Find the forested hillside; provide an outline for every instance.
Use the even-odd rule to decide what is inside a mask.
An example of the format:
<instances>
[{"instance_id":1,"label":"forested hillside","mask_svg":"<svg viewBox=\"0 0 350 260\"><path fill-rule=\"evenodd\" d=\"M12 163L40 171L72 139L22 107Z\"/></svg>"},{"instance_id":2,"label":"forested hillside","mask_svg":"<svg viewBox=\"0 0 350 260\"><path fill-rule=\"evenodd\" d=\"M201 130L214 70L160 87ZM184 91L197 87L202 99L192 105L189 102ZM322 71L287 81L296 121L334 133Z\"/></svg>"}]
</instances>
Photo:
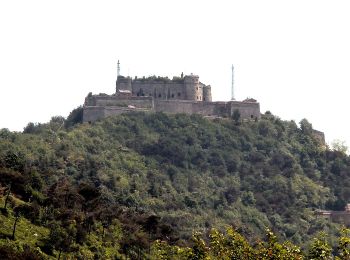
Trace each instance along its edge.
<instances>
[{"instance_id":1,"label":"forested hillside","mask_svg":"<svg viewBox=\"0 0 350 260\"><path fill-rule=\"evenodd\" d=\"M22 133L0 130L0 195L1 201L0 254L26 254L38 257L58 257L62 255L83 259L122 259L127 256L133 259L149 257L152 250L163 243L183 247L196 245L192 237L194 232L201 232L204 243L213 227L222 232L231 225L253 245L265 236L266 228L272 230L281 242L287 240L305 249L320 230L327 232L330 245L336 245L341 226L315 216L315 209L342 209L350 199L350 158L343 152L330 150L314 136L311 124L305 119L298 125L292 121L284 121L268 113L258 121L240 122L239 117L209 120L197 115L169 115L161 113L147 114L137 113L108 118L92 124L80 124L78 108L66 119L54 116L48 124L37 124L29 123Z\"/></svg>"}]
</instances>

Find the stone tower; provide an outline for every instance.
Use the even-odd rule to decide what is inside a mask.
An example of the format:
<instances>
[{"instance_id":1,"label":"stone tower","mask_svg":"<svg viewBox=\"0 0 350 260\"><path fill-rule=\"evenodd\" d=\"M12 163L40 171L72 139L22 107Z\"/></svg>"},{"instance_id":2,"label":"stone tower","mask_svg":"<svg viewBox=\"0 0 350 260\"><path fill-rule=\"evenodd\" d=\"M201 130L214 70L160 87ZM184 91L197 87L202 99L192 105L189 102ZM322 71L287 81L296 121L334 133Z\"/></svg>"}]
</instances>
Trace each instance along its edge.
<instances>
[{"instance_id":1,"label":"stone tower","mask_svg":"<svg viewBox=\"0 0 350 260\"><path fill-rule=\"evenodd\" d=\"M203 90L199 83L199 77L195 75L191 74L192 75L186 76L184 78L184 86L186 95L186 99L188 100L199 101L201 97L202 99L203 94Z\"/></svg>"},{"instance_id":2,"label":"stone tower","mask_svg":"<svg viewBox=\"0 0 350 260\"><path fill-rule=\"evenodd\" d=\"M203 86L203 101L211 102L212 100L211 90L211 86L209 85L205 86Z\"/></svg>"},{"instance_id":3,"label":"stone tower","mask_svg":"<svg viewBox=\"0 0 350 260\"><path fill-rule=\"evenodd\" d=\"M116 92L118 92L118 90L127 90L131 92L132 92L132 79L129 77L119 76L117 77L116 86Z\"/></svg>"}]
</instances>

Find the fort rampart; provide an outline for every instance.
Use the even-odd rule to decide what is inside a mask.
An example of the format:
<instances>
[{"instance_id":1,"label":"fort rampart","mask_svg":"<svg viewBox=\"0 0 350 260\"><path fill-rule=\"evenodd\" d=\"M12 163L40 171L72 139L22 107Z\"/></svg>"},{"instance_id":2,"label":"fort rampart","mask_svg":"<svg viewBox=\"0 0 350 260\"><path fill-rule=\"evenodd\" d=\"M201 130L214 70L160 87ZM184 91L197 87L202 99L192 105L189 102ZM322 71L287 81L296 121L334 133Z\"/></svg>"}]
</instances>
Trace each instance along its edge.
<instances>
[{"instance_id":1,"label":"fort rampart","mask_svg":"<svg viewBox=\"0 0 350 260\"><path fill-rule=\"evenodd\" d=\"M232 116L237 109L242 119L260 119L260 104L253 99L249 99L242 101L229 101L225 102L221 101L212 102L211 91L211 87L200 82L198 76L192 75L182 77L178 77L171 80L167 78L153 77L145 79L132 79L129 77L123 77L119 76L116 85L116 93L112 95L101 94L97 95L89 94L85 99L83 117L83 122L92 122L105 117L133 111L163 112L170 113L200 114L204 116L227 117Z\"/></svg>"}]
</instances>

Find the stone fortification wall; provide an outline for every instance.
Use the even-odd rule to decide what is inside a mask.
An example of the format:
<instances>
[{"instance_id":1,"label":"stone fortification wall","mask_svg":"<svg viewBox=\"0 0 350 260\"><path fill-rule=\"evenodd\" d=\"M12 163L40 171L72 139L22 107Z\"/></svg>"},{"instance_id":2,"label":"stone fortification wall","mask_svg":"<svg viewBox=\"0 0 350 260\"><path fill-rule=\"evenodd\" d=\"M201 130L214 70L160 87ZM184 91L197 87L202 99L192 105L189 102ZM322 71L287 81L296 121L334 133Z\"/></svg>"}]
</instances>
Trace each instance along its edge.
<instances>
[{"instance_id":1,"label":"stone fortification wall","mask_svg":"<svg viewBox=\"0 0 350 260\"><path fill-rule=\"evenodd\" d=\"M229 112L229 107L227 106L227 102L193 102L192 109L192 113L196 114L200 114L204 116L216 116L227 117L230 115Z\"/></svg>"},{"instance_id":2,"label":"stone fortification wall","mask_svg":"<svg viewBox=\"0 0 350 260\"><path fill-rule=\"evenodd\" d=\"M259 103L251 103L234 101L226 102L198 102L182 100L173 101L155 100L154 103L154 110L157 112L178 113L195 114L200 114L206 116L213 116L228 117L232 115L236 109L239 111L242 119L258 119L261 117L260 112L260 107Z\"/></svg>"},{"instance_id":3,"label":"stone fortification wall","mask_svg":"<svg viewBox=\"0 0 350 260\"><path fill-rule=\"evenodd\" d=\"M108 107L94 106L96 107L84 107L83 112L83 122L94 122L100 119L105 118L111 116L119 115L121 114L133 112L140 112L140 111L144 112L148 112L153 111L152 109L140 108L136 108L120 107L116 106Z\"/></svg>"},{"instance_id":4,"label":"stone fortification wall","mask_svg":"<svg viewBox=\"0 0 350 260\"><path fill-rule=\"evenodd\" d=\"M148 112L153 111L152 109L140 108L136 108L118 107L105 107L104 113L105 117L113 116L125 113L136 112Z\"/></svg>"},{"instance_id":5,"label":"stone fortification wall","mask_svg":"<svg viewBox=\"0 0 350 260\"><path fill-rule=\"evenodd\" d=\"M116 115L133 111L154 111L153 97L125 97L121 98L115 95L107 96L109 95L90 95L86 97L83 109L83 122L93 122L101 118L104 118L109 116Z\"/></svg>"},{"instance_id":6,"label":"stone fortification wall","mask_svg":"<svg viewBox=\"0 0 350 260\"><path fill-rule=\"evenodd\" d=\"M135 96L150 96L154 98L155 99L168 100L181 99L185 99L186 95L184 85L183 83L169 82L150 82L134 81L132 87L132 94Z\"/></svg>"},{"instance_id":7,"label":"stone fortification wall","mask_svg":"<svg viewBox=\"0 0 350 260\"><path fill-rule=\"evenodd\" d=\"M193 109L192 113L200 114L206 116L216 116L220 114L220 109L217 108L221 106L221 105L225 106L224 102L197 102L193 104ZM224 104L221 104L222 103Z\"/></svg>"},{"instance_id":8,"label":"stone fortification wall","mask_svg":"<svg viewBox=\"0 0 350 260\"><path fill-rule=\"evenodd\" d=\"M256 102L247 102L233 101L229 101L228 103L230 107L230 114L233 115L233 114L236 109L240 112L241 118L246 119L256 119L254 118L260 119L261 116L260 111L260 104Z\"/></svg>"},{"instance_id":9,"label":"stone fortification wall","mask_svg":"<svg viewBox=\"0 0 350 260\"><path fill-rule=\"evenodd\" d=\"M313 136L318 140L319 140L319 141L322 145L326 145L325 134L322 132L315 129L313 129L312 132Z\"/></svg>"},{"instance_id":10,"label":"stone fortification wall","mask_svg":"<svg viewBox=\"0 0 350 260\"><path fill-rule=\"evenodd\" d=\"M121 98L115 95L91 95L93 96L88 96L85 100L84 106L90 106L95 107L93 106L103 107L116 106L121 107L134 106L138 108L143 108L152 109L154 105L153 104L153 98L151 97L132 97L134 96L127 97L123 97Z\"/></svg>"},{"instance_id":11,"label":"stone fortification wall","mask_svg":"<svg viewBox=\"0 0 350 260\"><path fill-rule=\"evenodd\" d=\"M104 95L98 95L96 96L88 96L85 101L83 119L84 122L92 122L97 120L97 119L132 111L149 111L173 113L200 114L204 116L212 116L227 117L232 116L235 110L239 111L242 119L260 119L260 105L256 102L241 102L237 101L221 102L208 102L184 100L171 100L155 99L152 97L145 97L141 96L137 97L121 97L114 95L110 96Z\"/></svg>"},{"instance_id":12,"label":"stone fortification wall","mask_svg":"<svg viewBox=\"0 0 350 260\"><path fill-rule=\"evenodd\" d=\"M159 100L155 100L154 104L155 106L154 110L157 112L176 113L195 114L199 114L207 116L223 116L224 112L227 112L227 103L223 102L198 102L185 100L169 101ZM222 106L225 109L221 109Z\"/></svg>"},{"instance_id":13,"label":"stone fortification wall","mask_svg":"<svg viewBox=\"0 0 350 260\"><path fill-rule=\"evenodd\" d=\"M235 110L239 111L242 119L251 119L260 118L260 105L253 99L248 99L242 102L237 101L221 102L212 102L211 87L204 84L199 81L199 77L193 74L183 77L175 77L171 80L167 78L153 77L138 79L133 80L129 77L118 76L116 86L117 92L113 95L108 95L104 94L96 95L89 94L85 99L83 117L83 122L92 122L105 117L133 111L151 111L173 113L200 114L204 116L212 116L227 117L232 116Z\"/></svg>"},{"instance_id":14,"label":"stone fortification wall","mask_svg":"<svg viewBox=\"0 0 350 260\"><path fill-rule=\"evenodd\" d=\"M193 110L192 105L193 107L193 102L191 101L179 100L175 101L155 100L154 103L154 110L157 112L176 113L182 113L191 114Z\"/></svg>"},{"instance_id":15,"label":"stone fortification wall","mask_svg":"<svg viewBox=\"0 0 350 260\"><path fill-rule=\"evenodd\" d=\"M133 81L130 77L119 76L117 80L116 86L116 90L127 90L131 91L133 96L151 96L155 99L168 100L181 100L204 101L211 101L211 87L199 82L199 77L195 75L191 75L181 78L174 77L173 81L167 78L155 77L137 79L136 77Z\"/></svg>"},{"instance_id":16,"label":"stone fortification wall","mask_svg":"<svg viewBox=\"0 0 350 260\"><path fill-rule=\"evenodd\" d=\"M350 212L345 211L343 212L332 212L330 219L334 222L349 226L350 224Z\"/></svg>"},{"instance_id":17,"label":"stone fortification wall","mask_svg":"<svg viewBox=\"0 0 350 260\"><path fill-rule=\"evenodd\" d=\"M121 99L115 98L108 99L96 100L96 106L107 106L105 107L114 106L125 107L129 106L133 106L139 108L143 108L152 109L153 107L153 98L151 97L128 97L130 98L125 98Z\"/></svg>"},{"instance_id":18,"label":"stone fortification wall","mask_svg":"<svg viewBox=\"0 0 350 260\"><path fill-rule=\"evenodd\" d=\"M317 217L319 217L327 219L333 222L339 223L344 225L349 226L350 224L350 215L349 204L347 204L344 211L337 211L321 210L317 210L315 213Z\"/></svg>"},{"instance_id":19,"label":"stone fortification wall","mask_svg":"<svg viewBox=\"0 0 350 260\"><path fill-rule=\"evenodd\" d=\"M83 122L93 122L101 118L105 118L105 109L104 107L88 106L84 106L83 111Z\"/></svg>"}]
</instances>

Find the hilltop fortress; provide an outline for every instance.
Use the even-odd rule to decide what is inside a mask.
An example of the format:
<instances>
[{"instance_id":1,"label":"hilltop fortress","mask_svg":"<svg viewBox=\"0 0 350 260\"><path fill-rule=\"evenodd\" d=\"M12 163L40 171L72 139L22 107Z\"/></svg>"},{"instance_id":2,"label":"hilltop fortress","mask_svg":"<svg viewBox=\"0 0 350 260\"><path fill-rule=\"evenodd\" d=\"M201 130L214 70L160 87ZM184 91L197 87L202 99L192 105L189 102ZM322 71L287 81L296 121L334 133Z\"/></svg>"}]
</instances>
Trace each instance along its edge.
<instances>
[{"instance_id":1,"label":"hilltop fortress","mask_svg":"<svg viewBox=\"0 0 350 260\"><path fill-rule=\"evenodd\" d=\"M204 116L219 117L228 117L233 115L238 110L241 118L253 120L260 118L260 105L255 99L247 99L243 101L237 101L233 100L225 102L221 101L212 102L211 86L201 83L198 76L192 74L184 76L182 73L181 76L170 79L166 77L158 77L154 76L146 78L134 78L119 76L117 77L115 94L109 95L105 94L93 95L91 93L85 98L85 102L83 108L83 122L92 122L105 117L135 111L156 112L175 113L200 114Z\"/></svg>"}]
</instances>

